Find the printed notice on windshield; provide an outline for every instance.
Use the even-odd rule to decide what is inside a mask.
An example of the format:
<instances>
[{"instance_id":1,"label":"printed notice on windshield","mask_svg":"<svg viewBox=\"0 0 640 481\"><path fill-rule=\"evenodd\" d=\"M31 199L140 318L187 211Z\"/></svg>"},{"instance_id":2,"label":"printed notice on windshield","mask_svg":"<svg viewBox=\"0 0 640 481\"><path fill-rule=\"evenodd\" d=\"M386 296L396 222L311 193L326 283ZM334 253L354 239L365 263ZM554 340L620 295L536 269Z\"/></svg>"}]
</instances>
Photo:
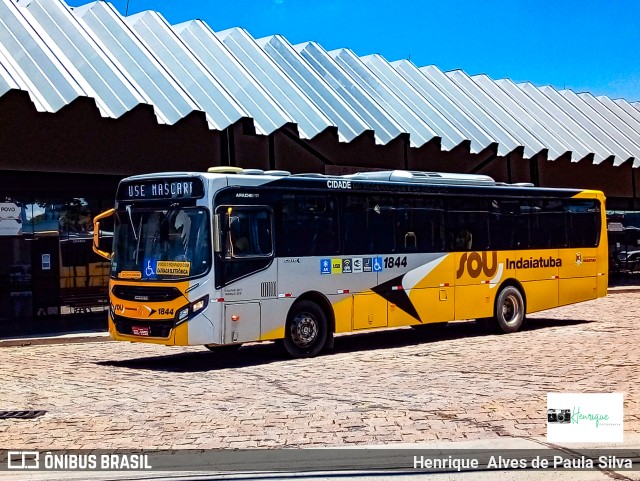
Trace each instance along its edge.
<instances>
[{"instance_id":1,"label":"printed notice on windshield","mask_svg":"<svg viewBox=\"0 0 640 481\"><path fill-rule=\"evenodd\" d=\"M156 275L188 276L190 273L190 262L168 261L158 261L156 265Z\"/></svg>"},{"instance_id":2,"label":"printed notice on windshield","mask_svg":"<svg viewBox=\"0 0 640 481\"><path fill-rule=\"evenodd\" d=\"M125 279L141 279L143 274L139 271L123 271L118 274L119 279L120 278Z\"/></svg>"}]
</instances>

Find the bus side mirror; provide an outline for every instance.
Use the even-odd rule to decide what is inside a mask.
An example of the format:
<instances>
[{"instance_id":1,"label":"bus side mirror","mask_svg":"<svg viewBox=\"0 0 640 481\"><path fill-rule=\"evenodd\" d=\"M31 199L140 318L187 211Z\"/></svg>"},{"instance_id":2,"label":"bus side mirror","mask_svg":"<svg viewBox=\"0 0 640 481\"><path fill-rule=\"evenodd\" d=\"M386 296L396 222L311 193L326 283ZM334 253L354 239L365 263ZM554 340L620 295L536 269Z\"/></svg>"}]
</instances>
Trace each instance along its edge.
<instances>
[{"instance_id":1,"label":"bus side mirror","mask_svg":"<svg viewBox=\"0 0 640 481\"><path fill-rule=\"evenodd\" d=\"M112 259L111 258L112 254L107 252L100 249L100 220L107 218L111 216L115 213L115 209L112 208L100 214L94 218L93 223L93 251L98 255L108 260Z\"/></svg>"},{"instance_id":2,"label":"bus side mirror","mask_svg":"<svg viewBox=\"0 0 640 481\"><path fill-rule=\"evenodd\" d=\"M218 253L222 251L222 244L221 221L221 215L216 213L213 217L214 239L213 238L214 248L214 252Z\"/></svg>"}]
</instances>

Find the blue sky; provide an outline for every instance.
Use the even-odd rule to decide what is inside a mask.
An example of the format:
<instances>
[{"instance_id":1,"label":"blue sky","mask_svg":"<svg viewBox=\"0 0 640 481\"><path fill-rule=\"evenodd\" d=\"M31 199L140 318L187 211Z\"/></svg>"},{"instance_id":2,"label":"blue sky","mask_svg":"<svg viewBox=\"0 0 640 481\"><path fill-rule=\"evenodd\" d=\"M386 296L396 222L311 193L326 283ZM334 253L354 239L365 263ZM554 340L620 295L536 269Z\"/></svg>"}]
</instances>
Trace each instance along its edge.
<instances>
[{"instance_id":1,"label":"blue sky","mask_svg":"<svg viewBox=\"0 0 640 481\"><path fill-rule=\"evenodd\" d=\"M461 69L470 74L484 73L495 79L509 78L517 82L530 81L538 86L549 85L640 102L640 0L529 1L507 0L470 1L344 0L247 0L243 2L210 0L129 0L129 15L148 9L159 11L171 24L197 18L205 21L216 31L240 26L257 38L279 33L295 44L310 40L319 42L328 50L346 47L361 55L379 53L391 61L406 58L421 66L433 64L443 70ZM111 2L124 15L128 0L116 0ZM77 6L88 2L81 0L68 0L68 5Z\"/></svg>"}]
</instances>

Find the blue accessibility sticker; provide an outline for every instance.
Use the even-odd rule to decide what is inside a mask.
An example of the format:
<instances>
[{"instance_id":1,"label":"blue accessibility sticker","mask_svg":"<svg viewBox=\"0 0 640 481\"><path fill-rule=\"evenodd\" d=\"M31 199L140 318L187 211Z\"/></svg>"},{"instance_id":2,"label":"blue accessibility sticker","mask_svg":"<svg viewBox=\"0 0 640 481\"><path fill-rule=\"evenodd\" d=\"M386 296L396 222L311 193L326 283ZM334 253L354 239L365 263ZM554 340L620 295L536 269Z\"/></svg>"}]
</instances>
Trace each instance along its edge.
<instances>
[{"instance_id":1,"label":"blue accessibility sticker","mask_svg":"<svg viewBox=\"0 0 640 481\"><path fill-rule=\"evenodd\" d=\"M145 278L155 278L156 276L157 264L157 260L153 258L145 258L144 263L142 277Z\"/></svg>"},{"instance_id":2,"label":"blue accessibility sticker","mask_svg":"<svg viewBox=\"0 0 640 481\"><path fill-rule=\"evenodd\" d=\"M373 272L381 272L383 269L383 264L382 257L376 257L374 258L373 259Z\"/></svg>"},{"instance_id":3,"label":"blue accessibility sticker","mask_svg":"<svg viewBox=\"0 0 640 481\"><path fill-rule=\"evenodd\" d=\"M320 270L321 274L331 274L331 259L330 259L325 258L320 260Z\"/></svg>"}]
</instances>

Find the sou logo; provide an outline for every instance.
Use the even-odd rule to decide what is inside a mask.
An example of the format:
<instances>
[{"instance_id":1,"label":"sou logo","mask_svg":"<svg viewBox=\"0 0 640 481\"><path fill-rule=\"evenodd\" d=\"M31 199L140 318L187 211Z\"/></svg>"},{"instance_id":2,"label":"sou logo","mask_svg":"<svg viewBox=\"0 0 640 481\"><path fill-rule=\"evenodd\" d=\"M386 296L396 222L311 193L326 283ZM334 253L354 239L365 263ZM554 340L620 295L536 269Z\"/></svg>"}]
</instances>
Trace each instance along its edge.
<instances>
[{"instance_id":1,"label":"sou logo","mask_svg":"<svg viewBox=\"0 0 640 481\"><path fill-rule=\"evenodd\" d=\"M465 267L470 277L475 278L479 277L482 272L484 276L491 279L496 273L498 269L498 265L497 252L493 251L490 255L491 266L489 263L488 254L486 251L481 253L477 252L465 253L461 256L459 265L456 274L457 279L461 278L464 273Z\"/></svg>"}]
</instances>

